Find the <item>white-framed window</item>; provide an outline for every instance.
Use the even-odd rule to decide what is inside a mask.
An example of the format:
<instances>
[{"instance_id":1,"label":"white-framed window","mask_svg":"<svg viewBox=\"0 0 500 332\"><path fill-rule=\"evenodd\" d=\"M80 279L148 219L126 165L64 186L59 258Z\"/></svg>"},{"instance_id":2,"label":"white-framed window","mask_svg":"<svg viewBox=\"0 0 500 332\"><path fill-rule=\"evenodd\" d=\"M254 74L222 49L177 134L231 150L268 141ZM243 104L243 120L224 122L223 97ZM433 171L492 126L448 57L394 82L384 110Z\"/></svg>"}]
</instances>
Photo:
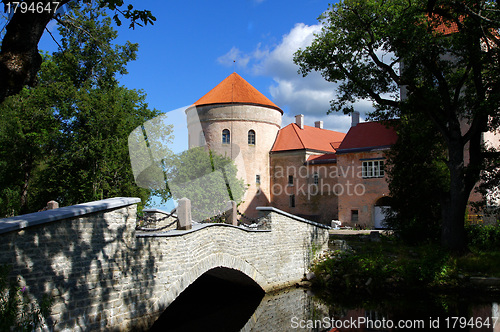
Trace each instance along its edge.
<instances>
[{"instance_id":1,"label":"white-framed window","mask_svg":"<svg viewBox=\"0 0 500 332\"><path fill-rule=\"evenodd\" d=\"M371 160L369 161L362 161L362 177L365 178L377 178L384 177L385 175L384 164L384 160Z\"/></svg>"},{"instance_id":2,"label":"white-framed window","mask_svg":"<svg viewBox=\"0 0 500 332\"><path fill-rule=\"evenodd\" d=\"M319 183L319 176L318 172L314 172L313 177L313 183L314 185L318 185Z\"/></svg>"},{"instance_id":3,"label":"white-framed window","mask_svg":"<svg viewBox=\"0 0 500 332\"><path fill-rule=\"evenodd\" d=\"M256 135L254 130L249 130L248 133L248 144L251 145L255 145L256 143Z\"/></svg>"},{"instance_id":4,"label":"white-framed window","mask_svg":"<svg viewBox=\"0 0 500 332\"><path fill-rule=\"evenodd\" d=\"M222 144L230 144L230 131L228 129L224 129L222 132Z\"/></svg>"}]
</instances>

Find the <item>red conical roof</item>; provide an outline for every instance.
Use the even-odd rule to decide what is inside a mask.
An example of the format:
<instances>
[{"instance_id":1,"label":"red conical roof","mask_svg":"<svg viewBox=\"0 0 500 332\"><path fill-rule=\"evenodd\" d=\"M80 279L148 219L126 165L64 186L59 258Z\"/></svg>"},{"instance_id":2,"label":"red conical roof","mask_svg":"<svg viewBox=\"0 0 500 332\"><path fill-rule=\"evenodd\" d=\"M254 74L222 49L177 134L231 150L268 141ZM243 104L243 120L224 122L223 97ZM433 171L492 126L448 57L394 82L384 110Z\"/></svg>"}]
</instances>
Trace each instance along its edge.
<instances>
[{"instance_id":1,"label":"red conical roof","mask_svg":"<svg viewBox=\"0 0 500 332\"><path fill-rule=\"evenodd\" d=\"M248 104L264 106L279 110L283 115L283 111L276 105L256 89L239 75L235 71L206 94L193 104L197 106L216 104Z\"/></svg>"}]
</instances>

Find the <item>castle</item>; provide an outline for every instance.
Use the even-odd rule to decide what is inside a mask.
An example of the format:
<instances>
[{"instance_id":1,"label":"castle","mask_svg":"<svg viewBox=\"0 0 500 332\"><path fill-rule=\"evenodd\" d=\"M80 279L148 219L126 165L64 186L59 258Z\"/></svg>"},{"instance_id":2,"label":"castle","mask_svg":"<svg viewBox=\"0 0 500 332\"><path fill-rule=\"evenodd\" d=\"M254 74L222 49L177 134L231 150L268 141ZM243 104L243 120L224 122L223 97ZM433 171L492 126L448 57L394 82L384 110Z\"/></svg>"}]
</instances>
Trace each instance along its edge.
<instances>
[{"instance_id":1,"label":"castle","mask_svg":"<svg viewBox=\"0 0 500 332\"><path fill-rule=\"evenodd\" d=\"M334 220L339 220L345 225L358 225L366 227L383 227L383 208L389 206L388 187L384 170L385 152L397 139L396 131L376 122L359 123L359 113L354 113L351 128L347 134L324 129L322 121L316 121L314 127L304 125L304 115L296 115L295 122L281 128L283 111L271 101L236 73L233 73L202 97L186 110L188 121L189 147L207 145L213 152L233 158L238 170L238 175L248 185L243 202L238 209L248 216L253 217L257 215L256 206L272 206L289 213L328 225Z\"/></svg>"}]
</instances>

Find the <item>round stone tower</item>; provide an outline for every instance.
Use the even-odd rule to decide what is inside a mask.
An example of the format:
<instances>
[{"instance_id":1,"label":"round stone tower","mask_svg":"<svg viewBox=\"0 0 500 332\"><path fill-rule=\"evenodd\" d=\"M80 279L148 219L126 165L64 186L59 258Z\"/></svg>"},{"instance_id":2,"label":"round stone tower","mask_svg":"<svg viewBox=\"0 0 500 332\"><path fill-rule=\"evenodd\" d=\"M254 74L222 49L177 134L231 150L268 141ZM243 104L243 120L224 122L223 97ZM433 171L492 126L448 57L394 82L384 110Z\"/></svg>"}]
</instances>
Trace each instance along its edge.
<instances>
[{"instance_id":1,"label":"round stone tower","mask_svg":"<svg viewBox=\"0 0 500 332\"><path fill-rule=\"evenodd\" d=\"M188 122L189 142L189 147L206 145L214 152L233 159L238 169L238 175L248 185L243 202L238 209L250 217L257 216L256 206L268 206L270 202L270 161L269 154L281 125L283 111L266 97L237 74L233 73L215 87L186 110Z\"/></svg>"}]
</instances>

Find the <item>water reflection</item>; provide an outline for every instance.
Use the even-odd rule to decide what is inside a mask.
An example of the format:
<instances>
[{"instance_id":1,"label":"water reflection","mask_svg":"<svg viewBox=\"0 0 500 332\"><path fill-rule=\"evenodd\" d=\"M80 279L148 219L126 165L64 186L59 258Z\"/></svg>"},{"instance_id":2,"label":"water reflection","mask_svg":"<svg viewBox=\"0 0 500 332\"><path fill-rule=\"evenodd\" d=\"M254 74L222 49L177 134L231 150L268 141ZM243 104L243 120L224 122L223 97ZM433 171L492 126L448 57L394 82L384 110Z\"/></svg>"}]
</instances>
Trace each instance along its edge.
<instances>
[{"instance_id":1,"label":"water reflection","mask_svg":"<svg viewBox=\"0 0 500 332\"><path fill-rule=\"evenodd\" d=\"M177 298L163 313L149 331L227 331L229 332L241 330L250 317L255 311L264 295L263 291L255 286L236 284L209 274L204 274L199 278L183 292Z\"/></svg>"},{"instance_id":2,"label":"water reflection","mask_svg":"<svg viewBox=\"0 0 500 332\"><path fill-rule=\"evenodd\" d=\"M180 296L165 312L152 328L153 331L302 331L397 331L432 330L463 331L500 331L500 320L496 325L496 317L500 316L499 308L500 296L479 297L475 294L440 294L417 293L396 295L389 298L374 298L368 294L363 298L320 294L322 299L312 295L310 291L300 288L291 288L263 296L262 292L252 287L244 287L210 276L202 276Z\"/></svg>"}]
</instances>

